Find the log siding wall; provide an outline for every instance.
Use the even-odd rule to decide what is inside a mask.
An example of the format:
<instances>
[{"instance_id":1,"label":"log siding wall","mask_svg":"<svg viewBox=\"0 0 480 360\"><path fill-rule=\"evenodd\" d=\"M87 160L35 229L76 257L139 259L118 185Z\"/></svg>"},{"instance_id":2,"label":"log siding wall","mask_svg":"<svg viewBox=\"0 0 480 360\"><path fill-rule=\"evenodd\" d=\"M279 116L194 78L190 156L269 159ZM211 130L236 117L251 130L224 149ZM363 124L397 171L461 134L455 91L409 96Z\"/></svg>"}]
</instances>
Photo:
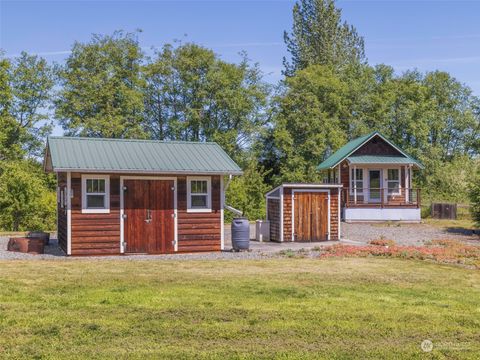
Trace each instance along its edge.
<instances>
[{"instance_id":1,"label":"log siding wall","mask_svg":"<svg viewBox=\"0 0 480 360\"><path fill-rule=\"evenodd\" d=\"M95 214L90 213L86 214L82 213L82 200L81 177L81 173L72 173L71 184L73 193L72 206L71 255L105 255L120 254L120 175L110 175L110 213L106 214Z\"/></svg>"},{"instance_id":2,"label":"log siding wall","mask_svg":"<svg viewBox=\"0 0 480 360\"><path fill-rule=\"evenodd\" d=\"M221 185L220 176L212 176L211 182L212 200L212 211L207 213L205 212L198 213L192 212L187 212L187 177L177 177L178 198L177 202L178 226L178 252L221 251Z\"/></svg>"},{"instance_id":3,"label":"log siding wall","mask_svg":"<svg viewBox=\"0 0 480 360\"><path fill-rule=\"evenodd\" d=\"M110 213L106 214L98 213L82 213L82 204L81 173L71 173L71 187L74 195L71 201L71 255L111 255L120 254L120 176L131 176L131 174L105 174L110 176ZM207 213L187 212L187 176L169 176L177 178L177 224L178 252L221 251L221 176L211 176L212 211ZM67 220L66 209L61 209L59 201L57 205L58 217L58 238L60 247L67 252ZM61 189L66 188L66 173L59 173L58 185Z\"/></svg>"}]
</instances>

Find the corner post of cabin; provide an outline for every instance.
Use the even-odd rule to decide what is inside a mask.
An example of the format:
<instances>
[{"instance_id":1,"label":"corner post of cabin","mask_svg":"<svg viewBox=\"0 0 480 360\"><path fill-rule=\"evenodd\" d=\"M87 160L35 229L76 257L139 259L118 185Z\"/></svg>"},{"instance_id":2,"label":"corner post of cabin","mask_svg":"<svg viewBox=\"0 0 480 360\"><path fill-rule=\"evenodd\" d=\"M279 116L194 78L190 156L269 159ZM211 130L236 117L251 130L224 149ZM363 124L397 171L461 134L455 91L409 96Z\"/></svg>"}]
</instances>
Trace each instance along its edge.
<instances>
[{"instance_id":1,"label":"corner post of cabin","mask_svg":"<svg viewBox=\"0 0 480 360\"><path fill-rule=\"evenodd\" d=\"M220 175L220 192L221 190L220 199L220 203L221 229L221 250L223 251L225 246L224 243L224 212L225 196L224 179L224 175ZM267 207L267 212L268 210L268 205Z\"/></svg>"},{"instance_id":2,"label":"corner post of cabin","mask_svg":"<svg viewBox=\"0 0 480 360\"><path fill-rule=\"evenodd\" d=\"M356 165L354 165L353 168L353 176L354 194L354 203L356 206L357 202L357 188L356 169Z\"/></svg>"},{"instance_id":3,"label":"corner post of cabin","mask_svg":"<svg viewBox=\"0 0 480 360\"><path fill-rule=\"evenodd\" d=\"M71 235L72 224L71 207L72 190L71 185L71 172L67 172L67 193L66 191L67 197L67 230L67 255L71 255L71 242L72 244Z\"/></svg>"},{"instance_id":4,"label":"corner post of cabin","mask_svg":"<svg viewBox=\"0 0 480 360\"><path fill-rule=\"evenodd\" d=\"M410 180L409 167L411 165L406 165L404 168L404 172L405 176L404 180L405 188L405 201L408 205L409 201L409 184Z\"/></svg>"},{"instance_id":5,"label":"corner post of cabin","mask_svg":"<svg viewBox=\"0 0 480 360\"><path fill-rule=\"evenodd\" d=\"M335 183L340 184L341 184L341 165L339 164L337 168L338 168L338 171L337 182Z\"/></svg>"}]
</instances>

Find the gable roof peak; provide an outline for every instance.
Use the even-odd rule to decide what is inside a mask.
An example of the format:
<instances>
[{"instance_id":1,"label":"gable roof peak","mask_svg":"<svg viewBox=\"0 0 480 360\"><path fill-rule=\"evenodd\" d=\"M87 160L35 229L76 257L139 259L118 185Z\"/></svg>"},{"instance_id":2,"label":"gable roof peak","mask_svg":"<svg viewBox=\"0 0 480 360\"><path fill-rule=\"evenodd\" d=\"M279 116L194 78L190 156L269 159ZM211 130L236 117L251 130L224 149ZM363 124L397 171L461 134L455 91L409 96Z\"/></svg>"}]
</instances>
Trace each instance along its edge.
<instances>
[{"instance_id":1,"label":"gable roof peak","mask_svg":"<svg viewBox=\"0 0 480 360\"><path fill-rule=\"evenodd\" d=\"M317 166L317 170L322 170L331 169L337 166L341 162L352 154L373 138L373 137L378 136L383 140L389 145L395 149L414 164L420 168L424 168L422 164L416 160L412 158L396 145L389 140L382 134L379 131L375 130L368 134L354 139L350 141L339 149L333 154Z\"/></svg>"}]
</instances>

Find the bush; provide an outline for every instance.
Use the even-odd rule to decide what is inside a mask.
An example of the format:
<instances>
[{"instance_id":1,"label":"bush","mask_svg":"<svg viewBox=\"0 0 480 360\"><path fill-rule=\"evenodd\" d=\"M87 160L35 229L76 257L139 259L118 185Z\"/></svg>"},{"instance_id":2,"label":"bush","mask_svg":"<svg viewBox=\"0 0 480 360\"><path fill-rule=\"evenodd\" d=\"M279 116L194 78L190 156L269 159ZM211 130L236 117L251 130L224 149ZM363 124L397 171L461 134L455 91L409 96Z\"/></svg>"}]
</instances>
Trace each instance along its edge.
<instances>
[{"instance_id":1,"label":"bush","mask_svg":"<svg viewBox=\"0 0 480 360\"><path fill-rule=\"evenodd\" d=\"M473 182L470 188L470 197L471 205L470 209L472 216L473 219L480 228L480 171L479 171Z\"/></svg>"},{"instance_id":2,"label":"bush","mask_svg":"<svg viewBox=\"0 0 480 360\"><path fill-rule=\"evenodd\" d=\"M11 231L42 230L51 230L55 229L55 215L56 209L55 192L49 187L50 183L48 178L43 172L39 164L26 160L12 161L1 164L0 169L0 228L4 230Z\"/></svg>"},{"instance_id":3,"label":"bush","mask_svg":"<svg viewBox=\"0 0 480 360\"><path fill-rule=\"evenodd\" d=\"M395 258L425 260L430 260L443 263L462 264L480 268L480 246L475 246L469 245L453 240L433 240L428 245L422 246L372 246L370 245L364 246L344 245L342 244L325 247L321 257L364 257L375 256Z\"/></svg>"}]
</instances>

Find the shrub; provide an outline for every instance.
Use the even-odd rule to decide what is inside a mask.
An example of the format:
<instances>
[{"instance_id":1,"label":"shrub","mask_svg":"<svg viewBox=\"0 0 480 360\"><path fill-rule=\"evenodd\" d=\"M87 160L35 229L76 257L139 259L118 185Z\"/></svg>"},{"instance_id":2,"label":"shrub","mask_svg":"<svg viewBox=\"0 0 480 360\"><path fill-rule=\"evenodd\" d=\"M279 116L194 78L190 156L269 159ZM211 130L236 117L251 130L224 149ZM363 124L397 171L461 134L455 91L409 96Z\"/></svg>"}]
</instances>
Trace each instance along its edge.
<instances>
[{"instance_id":1,"label":"shrub","mask_svg":"<svg viewBox=\"0 0 480 360\"><path fill-rule=\"evenodd\" d=\"M320 257L361 257L376 256L398 258L408 259L429 260L445 263L456 263L474 266L480 269L480 246L475 246L469 245L453 240L434 240L425 246L400 246L394 245L389 247L385 246L371 245L363 246L343 245L343 244L326 247Z\"/></svg>"},{"instance_id":2,"label":"shrub","mask_svg":"<svg viewBox=\"0 0 480 360\"><path fill-rule=\"evenodd\" d=\"M480 171L478 171L476 176L471 185L470 190L470 197L471 205L470 209L472 216L473 219L480 228Z\"/></svg>"}]
</instances>

